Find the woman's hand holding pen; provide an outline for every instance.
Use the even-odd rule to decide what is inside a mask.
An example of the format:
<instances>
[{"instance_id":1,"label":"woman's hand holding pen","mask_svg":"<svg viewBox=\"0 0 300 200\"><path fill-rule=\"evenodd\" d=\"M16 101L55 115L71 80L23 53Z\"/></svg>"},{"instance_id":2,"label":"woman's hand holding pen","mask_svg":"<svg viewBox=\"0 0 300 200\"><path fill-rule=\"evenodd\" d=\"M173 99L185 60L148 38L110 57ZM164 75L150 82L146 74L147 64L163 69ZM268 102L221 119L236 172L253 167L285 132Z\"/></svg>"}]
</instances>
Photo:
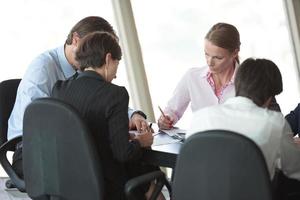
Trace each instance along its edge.
<instances>
[{"instance_id":1,"label":"woman's hand holding pen","mask_svg":"<svg viewBox=\"0 0 300 200\"><path fill-rule=\"evenodd\" d=\"M160 129L169 129L173 128L173 120L169 117L171 116L165 115L166 116L161 115L158 121L158 125Z\"/></svg>"},{"instance_id":2,"label":"woman's hand holding pen","mask_svg":"<svg viewBox=\"0 0 300 200\"><path fill-rule=\"evenodd\" d=\"M160 117L158 121L158 125L160 129L169 129L173 128L173 121L170 116L166 115L162 110L160 107L158 107L162 115Z\"/></svg>"}]
</instances>

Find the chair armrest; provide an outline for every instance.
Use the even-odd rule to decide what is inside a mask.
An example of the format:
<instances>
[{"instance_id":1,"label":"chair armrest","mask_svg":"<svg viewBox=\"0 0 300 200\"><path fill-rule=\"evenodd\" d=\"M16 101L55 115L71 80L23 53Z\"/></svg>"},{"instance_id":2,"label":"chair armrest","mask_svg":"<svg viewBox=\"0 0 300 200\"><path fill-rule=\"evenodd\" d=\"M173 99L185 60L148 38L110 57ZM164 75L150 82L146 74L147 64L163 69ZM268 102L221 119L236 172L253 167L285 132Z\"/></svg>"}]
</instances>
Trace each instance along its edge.
<instances>
[{"instance_id":1,"label":"chair armrest","mask_svg":"<svg viewBox=\"0 0 300 200\"><path fill-rule=\"evenodd\" d=\"M6 142L0 146L0 162L3 168L8 175L12 181L21 192L25 192L25 184L24 180L18 177L18 176L13 169L11 163L8 161L7 156L7 151L11 151L10 150L15 148L16 144L22 141L22 136L20 136L13 138L13 139Z\"/></svg>"},{"instance_id":2,"label":"chair armrest","mask_svg":"<svg viewBox=\"0 0 300 200\"><path fill-rule=\"evenodd\" d=\"M137 200L137 198L133 192L135 188L143 184L152 182L152 181L156 180L156 185L154 190L150 198L150 200L152 200L156 199L162 189L162 188L165 184L167 188L170 194L171 194L171 188L170 184L167 180L164 173L160 171L153 171L155 172L148 173L131 179L126 183L125 188L125 193L128 199Z\"/></svg>"}]
</instances>

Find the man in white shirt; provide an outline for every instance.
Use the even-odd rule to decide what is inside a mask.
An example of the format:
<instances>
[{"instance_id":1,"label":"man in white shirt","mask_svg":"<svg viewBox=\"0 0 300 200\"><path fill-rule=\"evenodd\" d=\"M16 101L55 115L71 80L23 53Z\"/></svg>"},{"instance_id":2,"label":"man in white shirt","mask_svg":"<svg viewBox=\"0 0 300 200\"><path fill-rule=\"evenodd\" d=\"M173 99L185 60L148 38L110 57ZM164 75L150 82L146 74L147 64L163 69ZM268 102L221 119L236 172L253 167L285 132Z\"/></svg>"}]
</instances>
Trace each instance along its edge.
<instances>
[{"instance_id":1,"label":"man in white shirt","mask_svg":"<svg viewBox=\"0 0 300 200\"><path fill-rule=\"evenodd\" d=\"M191 125L191 129L187 132L187 137L198 132L207 130L220 129L232 131L239 133L248 137L258 144L264 155L272 179L276 168L280 168L287 177L300 180L300 148L293 140L293 134L287 122L284 117L280 112L272 111L267 108L273 97L282 92L282 78L279 69L272 61L264 59L254 59L250 58L243 62L237 72L234 84L235 84L236 96L227 100L224 104L205 108L199 110L194 114Z\"/></svg>"}]
</instances>

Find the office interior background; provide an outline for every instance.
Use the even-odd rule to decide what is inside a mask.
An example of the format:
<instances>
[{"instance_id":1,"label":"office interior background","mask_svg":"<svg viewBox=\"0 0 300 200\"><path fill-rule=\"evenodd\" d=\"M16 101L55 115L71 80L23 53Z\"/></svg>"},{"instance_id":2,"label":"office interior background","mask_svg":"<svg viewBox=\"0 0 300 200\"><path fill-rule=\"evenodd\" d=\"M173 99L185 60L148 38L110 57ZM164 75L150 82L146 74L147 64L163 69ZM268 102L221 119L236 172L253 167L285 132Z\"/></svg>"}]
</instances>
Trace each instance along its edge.
<instances>
[{"instance_id":1,"label":"office interior background","mask_svg":"<svg viewBox=\"0 0 300 200\"><path fill-rule=\"evenodd\" d=\"M149 1L143 0L128 0L131 4L146 74L152 105L155 121L160 116L158 105L164 107L171 96L176 84L189 67L200 67L206 65L204 53L204 36L212 25L218 22L226 22L234 25L238 28L241 38L240 60L242 61L249 57L267 58L275 62L279 67L283 76L284 90L277 98L283 113L286 114L300 102L299 77L299 69L286 9L286 2L282 0L247 0L243 1L233 0L212 0L208 1L184 0L153 0ZM0 81L13 78L21 78L32 59L44 51L64 44L69 31L75 23L86 16L97 15L107 19L118 33L119 29L116 21L113 4L117 0L88 0L84 1L74 0L66 0L62 1L56 0L21 0L17 1L4 1L0 3L0 23L2 27L0 32L1 44L0 52L1 58L1 65ZM133 92L129 84L132 79L126 72L124 57L120 63L117 78L114 82L119 85L123 85L127 88L131 98L140 95L139 92ZM182 128L188 128L192 112L188 109L177 125ZM144 109L130 101L131 107ZM120 34L121 45L124 39Z\"/></svg>"}]
</instances>

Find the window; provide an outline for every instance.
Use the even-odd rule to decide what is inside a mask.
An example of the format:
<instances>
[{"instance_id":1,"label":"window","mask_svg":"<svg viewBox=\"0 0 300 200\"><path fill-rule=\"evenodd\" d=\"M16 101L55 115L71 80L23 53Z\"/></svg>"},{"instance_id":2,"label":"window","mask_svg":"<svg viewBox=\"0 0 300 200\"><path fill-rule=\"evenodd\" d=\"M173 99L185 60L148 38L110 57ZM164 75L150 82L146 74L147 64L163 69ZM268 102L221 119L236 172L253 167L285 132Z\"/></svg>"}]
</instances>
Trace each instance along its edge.
<instances>
[{"instance_id":1,"label":"window","mask_svg":"<svg viewBox=\"0 0 300 200\"><path fill-rule=\"evenodd\" d=\"M42 1L30 0L24 0L22 1L5 1L0 7L0 21L2 25L2 31L0 32L0 36L2 39L0 51L2 59L1 67L2 71L0 75L0 81L12 78L21 78L30 62L39 54L49 49L63 45L71 28L82 18L93 15L102 17L109 21L113 26L116 31L117 29L114 20L112 6L110 0L89 0L84 3L78 0L72 1L46 0ZM122 61L120 64L118 76L121 80L119 82L123 85L127 85L124 63Z\"/></svg>"},{"instance_id":2,"label":"window","mask_svg":"<svg viewBox=\"0 0 300 200\"><path fill-rule=\"evenodd\" d=\"M279 67L283 76L284 90L277 98L284 114L288 112L296 106L299 100L299 92L297 88L298 83L296 78L297 74L293 56L287 24L282 1L263 0L243 1L232 0L220 1L216 0L206 1L199 1L187 0L183 1L175 0L167 0L161 1L157 0L147 1L131 0L140 41L151 95L156 117L160 115L156 105L164 107L171 96L174 89L179 80L189 67L200 67L206 65L203 47L204 36L212 25L218 22L225 22L233 24L238 28L241 38L241 43L240 60L242 61L249 57L267 58L275 62ZM178 126L188 128L191 115L189 107L183 118L179 121Z\"/></svg>"},{"instance_id":3,"label":"window","mask_svg":"<svg viewBox=\"0 0 300 200\"><path fill-rule=\"evenodd\" d=\"M88 0L84 2L77 0L68 1L50 0L45 0L41 1L35 0L22 0L20 1L2 1L0 8L0 24L3 26L0 32L1 44L0 52L1 56L1 66L0 81L13 78L21 78L30 62L41 53L47 50L63 45L71 28L80 20L85 17L93 15L102 17L109 21L113 26L116 31L117 29L114 20L112 6L110 0ZM121 61L119 67L120 71L117 74L121 85L127 85L126 73L123 61ZM4 176L4 172L0 165L0 176Z\"/></svg>"}]
</instances>

